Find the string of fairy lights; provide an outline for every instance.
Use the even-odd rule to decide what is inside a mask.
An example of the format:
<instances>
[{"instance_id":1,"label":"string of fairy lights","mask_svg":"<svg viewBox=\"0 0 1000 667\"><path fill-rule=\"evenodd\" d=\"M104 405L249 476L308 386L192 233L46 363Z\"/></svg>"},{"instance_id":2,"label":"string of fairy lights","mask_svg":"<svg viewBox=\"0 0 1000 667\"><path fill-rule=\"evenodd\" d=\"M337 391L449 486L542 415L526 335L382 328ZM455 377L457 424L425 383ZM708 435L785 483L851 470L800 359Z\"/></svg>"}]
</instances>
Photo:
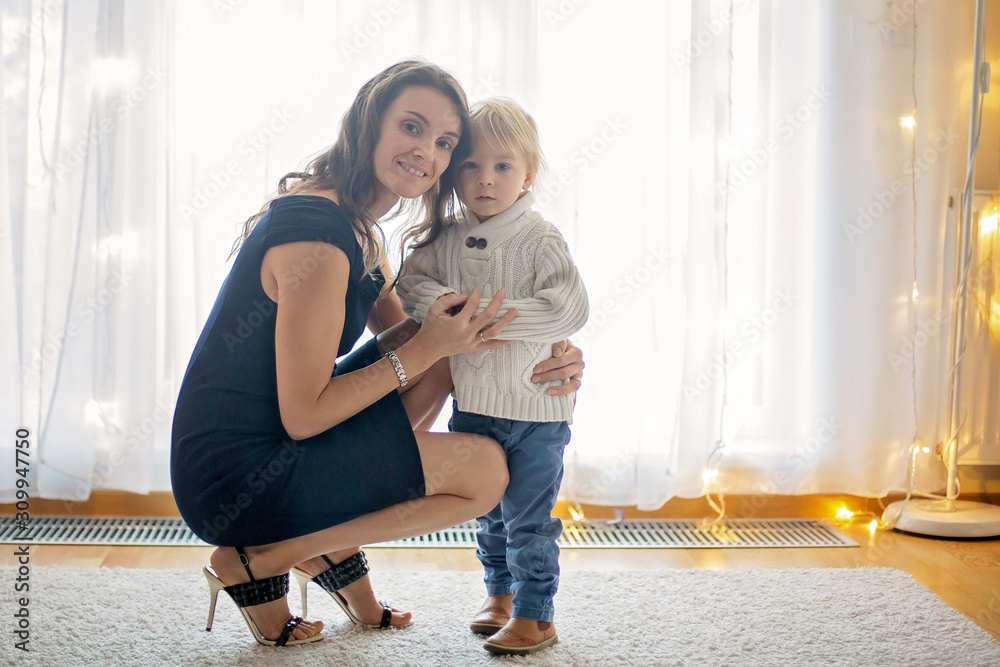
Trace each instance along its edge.
<instances>
[{"instance_id":1,"label":"string of fairy lights","mask_svg":"<svg viewBox=\"0 0 1000 667\"><path fill-rule=\"evenodd\" d=\"M921 452L929 453L929 448L924 447L920 435L917 384L917 368L918 300L919 296L918 281L918 251L916 169L910 169L912 206L911 227L913 245L912 262L913 284L909 311L911 316L910 331L910 344L913 351L911 361L911 390L914 431L907 457L907 492L903 503L909 502L915 489L917 457ZM910 131L911 165L916 164L917 124L917 104L916 83L917 59L917 16L915 7L912 19L912 33L911 92L913 104L913 111L911 115L901 119L900 125ZM897 516L883 523L876 517L871 522L868 527L873 531L881 525L887 528L893 528ZM838 510L838 516L843 516L843 512Z\"/></svg>"},{"instance_id":2,"label":"string of fairy lights","mask_svg":"<svg viewBox=\"0 0 1000 667\"><path fill-rule=\"evenodd\" d=\"M933 453L921 436L918 384L918 349L920 292L917 178L919 171L910 168L911 210L910 229L912 237L912 287L908 307L909 342L913 353L910 360L910 382L913 431L907 450L907 484L904 504L914 497L942 500L948 496L915 491L918 456ZM718 438L708 455L702 474L705 501L716 514L715 518L702 520L700 528L712 531L726 531L726 498L719 485L720 470L726 451L725 430L727 414L729 383L727 368L723 363L721 379L721 397L718 416ZM917 7L914 7L911 24L912 32L911 85L912 113L900 119L900 127L909 132L910 164L917 164L917 122L918 116L917 79ZM722 349L726 349L727 339L725 322L728 313L729 243L729 200L727 187L722 205L722 315L721 339ZM979 222L980 236L990 236L987 262L1000 269L1000 200L982 211ZM874 534L879 528L892 529L899 514L885 520L871 511L855 511L840 503L833 517L835 524L870 518L867 527ZM990 332L1000 338L1000 278L995 268L991 268L991 288L986 300L984 319L990 323ZM949 413L949 436L935 455L944 461L949 460L950 449L958 446L958 436L965 424L966 414L955 427ZM730 62L728 88L729 115L728 120L730 137L733 130L733 33L730 29L728 54ZM968 269L958 280L950 301L953 323L958 299L969 278ZM582 521L585 517L579 502L571 501L568 508L574 521ZM964 344L950 366L949 378L953 379L965 352ZM981 111L973 142L973 157L980 138L982 117ZM725 182L729 182L731 160L727 160ZM618 518L610 523L624 520L621 510L614 510ZM981 94L978 102L981 110L985 95ZM729 11L734 9L730 0ZM881 498L878 503L885 509ZM973 187L967 181L965 187Z\"/></svg>"},{"instance_id":3,"label":"string of fairy lights","mask_svg":"<svg viewBox=\"0 0 1000 667\"><path fill-rule=\"evenodd\" d=\"M913 403L914 435L908 452L907 485L905 498L894 515L880 519L869 512L855 512L842 505L837 511L836 520L849 521L867 515L873 516L867 527L874 533L878 528L892 529L913 496L935 500L948 500L948 495L915 491L918 455L931 453L931 448L925 444L920 436L917 394L917 310L919 294L917 274L918 240L917 231L916 170L911 170L911 191L913 195L912 227L913 239L913 286L910 311L913 319L911 323L911 347L914 351L911 363L911 379ZM949 401L948 422L949 435L936 454L942 461L950 461L968 417L967 405L961 401L962 414L957 424L952 411L955 407ZM901 118L901 126L911 131L911 164L915 162L917 111L916 83L917 20L915 6L912 24L913 36L913 60L911 83L914 109L912 115ZM986 237L995 245L1000 236L997 229L1000 218L1000 204L992 203L981 211L979 225L980 247ZM970 191L973 187L971 167L977 153L982 129L982 112L986 90L981 90L978 101L979 109L977 125L973 134L966 180L963 191L963 202L971 202ZM968 282L970 277L972 248L970 243L969 255L960 259L961 265L966 267L950 296L950 322L956 322L959 302L968 291ZM967 342L962 339L960 348L952 361L949 371L949 385L954 392L961 389L954 386L957 371L965 355ZM993 332L993 309L987 309L983 316ZM989 252L987 261L994 267L999 263L993 254ZM960 485L956 477L953 491L955 498L960 492ZM998 325L1000 323L1000 300L995 302ZM1000 282L994 281L989 293L992 298L994 288Z\"/></svg>"}]
</instances>

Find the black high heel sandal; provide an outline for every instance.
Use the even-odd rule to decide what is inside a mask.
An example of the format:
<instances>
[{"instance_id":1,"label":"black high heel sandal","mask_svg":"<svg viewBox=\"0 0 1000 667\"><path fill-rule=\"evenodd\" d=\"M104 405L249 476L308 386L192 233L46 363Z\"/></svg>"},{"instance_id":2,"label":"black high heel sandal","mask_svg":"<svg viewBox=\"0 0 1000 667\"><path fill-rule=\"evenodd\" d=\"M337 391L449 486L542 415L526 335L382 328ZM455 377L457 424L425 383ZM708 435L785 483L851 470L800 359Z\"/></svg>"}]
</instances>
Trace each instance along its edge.
<instances>
[{"instance_id":1,"label":"black high heel sandal","mask_svg":"<svg viewBox=\"0 0 1000 667\"><path fill-rule=\"evenodd\" d=\"M380 600L383 611L380 623L376 624L363 623L352 611L347 601L338 591L368 574L370 570L362 550L336 565L325 555L321 556L330 568L314 577L294 566L291 571L299 584L302 601L302 614L307 616L307 584L312 581L328 592L354 624L373 629L383 629L391 626L392 608L385 602ZM405 627L412 623L407 623L396 627Z\"/></svg>"},{"instance_id":2,"label":"black high heel sandal","mask_svg":"<svg viewBox=\"0 0 1000 667\"><path fill-rule=\"evenodd\" d=\"M249 567L249 561L243 549L236 546L240 559L250 578L250 582L226 586L210 566L204 566L203 571L210 588L210 606L206 629L211 632L217 600L218 592L222 590L229 594L239 609L257 641L262 644L270 646L288 646L315 642L325 638L322 633L303 639L290 639L295 628L303 622L303 618L296 616L286 623L278 639L274 640L268 639L263 636L245 608L281 599L288 593L288 574L280 575L262 580L256 580Z\"/></svg>"}]
</instances>

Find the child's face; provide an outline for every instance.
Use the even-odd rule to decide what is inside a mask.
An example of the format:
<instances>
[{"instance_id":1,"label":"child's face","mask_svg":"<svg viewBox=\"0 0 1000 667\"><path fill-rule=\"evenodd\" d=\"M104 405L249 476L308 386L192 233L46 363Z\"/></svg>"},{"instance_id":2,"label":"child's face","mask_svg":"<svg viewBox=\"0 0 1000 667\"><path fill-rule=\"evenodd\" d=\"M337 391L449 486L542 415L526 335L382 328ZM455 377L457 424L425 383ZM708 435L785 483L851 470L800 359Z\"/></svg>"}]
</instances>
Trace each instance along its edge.
<instances>
[{"instance_id":1,"label":"child's face","mask_svg":"<svg viewBox=\"0 0 1000 667\"><path fill-rule=\"evenodd\" d=\"M494 136L477 134L474 138L474 148L472 154L459 166L457 181L458 194L463 203L482 221L503 212L516 202L522 192L530 187L532 179L526 157L518 150L509 152L500 147L500 143Z\"/></svg>"}]
</instances>

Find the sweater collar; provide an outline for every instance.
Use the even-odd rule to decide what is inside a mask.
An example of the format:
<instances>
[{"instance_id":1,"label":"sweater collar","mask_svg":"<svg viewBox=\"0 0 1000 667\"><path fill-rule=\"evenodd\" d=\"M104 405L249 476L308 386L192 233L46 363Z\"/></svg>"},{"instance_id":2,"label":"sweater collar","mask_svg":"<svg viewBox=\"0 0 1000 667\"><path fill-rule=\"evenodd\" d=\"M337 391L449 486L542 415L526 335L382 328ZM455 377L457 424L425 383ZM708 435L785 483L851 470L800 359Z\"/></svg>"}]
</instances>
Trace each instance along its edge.
<instances>
[{"instance_id":1,"label":"sweater collar","mask_svg":"<svg viewBox=\"0 0 1000 667\"><path fill-rule=\"evenodd\" d=\"M514 234L530 222L523 214L529 211L534 201L533 193L529 190L507 209L482 223L471 210L463 206L463 210L465 219L460 228L463 236L473 235L479 238L485 238L488 243L500 242Z\"/></svg>"}]
</instances>

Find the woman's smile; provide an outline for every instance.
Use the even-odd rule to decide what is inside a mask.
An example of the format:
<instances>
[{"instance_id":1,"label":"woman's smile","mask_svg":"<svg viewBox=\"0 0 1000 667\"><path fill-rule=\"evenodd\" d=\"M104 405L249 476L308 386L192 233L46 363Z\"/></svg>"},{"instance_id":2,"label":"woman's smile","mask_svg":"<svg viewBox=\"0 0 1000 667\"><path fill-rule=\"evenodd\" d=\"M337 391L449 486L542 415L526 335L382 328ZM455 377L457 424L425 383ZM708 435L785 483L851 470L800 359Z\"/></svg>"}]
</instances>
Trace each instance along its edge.
<instances>
[{"instance_id":1,"label":"woman's smile","mask_svg":"<svg viewBox=\"0 0 1000 667\"><path fill-rule=\"evenodd\" d=\"M406 172L418 178L425 178L427 175L427 173L408 163L401 160L396 163Z\"/></svg>"}]
</instances>

